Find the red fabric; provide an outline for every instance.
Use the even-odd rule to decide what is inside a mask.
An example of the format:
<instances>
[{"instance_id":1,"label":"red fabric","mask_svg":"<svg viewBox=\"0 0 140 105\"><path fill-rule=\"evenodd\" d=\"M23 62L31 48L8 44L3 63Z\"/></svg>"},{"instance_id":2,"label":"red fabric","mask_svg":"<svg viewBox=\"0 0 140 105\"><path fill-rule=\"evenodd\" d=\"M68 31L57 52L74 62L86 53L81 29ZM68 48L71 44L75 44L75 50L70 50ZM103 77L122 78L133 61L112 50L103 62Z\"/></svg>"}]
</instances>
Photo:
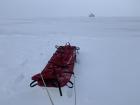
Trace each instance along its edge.
<instances>
[{"instance_id":1,"label":"red fabric","mask_svg":"<svg viewBox=\"0 0 140 105\"><path fill-rule=\"evenodd\" d=\"M48 63L45 67L41 73L43 77L43 79L44 79L47 86L48 87L58 87L58 82L57 84L56 79L60 84L61 87L65 86L69 81L72 75L74 67L74 65L76 58L76 47L74 46L68 45L64 45L66 46L59 46L56 51L51 58ZM36 80L39 86L44 86L43 81L42 81L40 73L35 75L32 78L32 80Z\"/></svg>"}]
</instances>

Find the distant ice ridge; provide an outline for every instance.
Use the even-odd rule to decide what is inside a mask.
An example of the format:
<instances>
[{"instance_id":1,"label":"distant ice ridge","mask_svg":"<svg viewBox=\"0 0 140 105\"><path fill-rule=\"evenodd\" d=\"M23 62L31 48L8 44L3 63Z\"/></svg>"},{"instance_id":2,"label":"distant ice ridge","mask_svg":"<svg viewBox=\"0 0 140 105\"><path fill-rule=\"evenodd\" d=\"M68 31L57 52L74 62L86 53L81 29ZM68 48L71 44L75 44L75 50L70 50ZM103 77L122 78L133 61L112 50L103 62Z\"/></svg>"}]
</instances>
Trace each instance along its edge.
<instances>
[{"instance_id":1,"label":"distant ice ridge","mask_svg":"<svg viewBox=\"0 0 140 105\"><path fill-rule=\"evenodd\" d=\"M122 17L114 18L113 17L107 18L100 17L92 18L81 17L79 18L28 18L17 18L1 19L0 22L0 35L16 35L31 36L35 36L42 35L40 36L53 35L60 35L81 36L85 36L104 37L139 37L140 27L140 18L125 17L121 18Z\"/></svg>"}]
</instances>

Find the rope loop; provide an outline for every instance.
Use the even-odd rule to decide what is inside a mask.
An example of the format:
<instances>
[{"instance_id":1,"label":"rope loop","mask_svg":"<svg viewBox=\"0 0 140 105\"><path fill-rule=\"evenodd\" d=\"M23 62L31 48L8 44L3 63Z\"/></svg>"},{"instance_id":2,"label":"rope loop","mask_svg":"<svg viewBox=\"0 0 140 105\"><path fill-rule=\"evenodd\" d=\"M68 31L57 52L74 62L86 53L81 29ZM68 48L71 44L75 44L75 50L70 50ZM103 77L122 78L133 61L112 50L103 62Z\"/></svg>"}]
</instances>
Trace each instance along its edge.
<instances>
[{"instance_id":1,"label":"rope loop","mask_svg":"<svg viewBox=\"0 0 140 105\"><path fill-rule=\"evenodd\" d=\"M68 88L73 88L73 83L71 81L67 82L71 84L70 85L66 84L66 86L70 87Z\"/></svg>"},{"instance_id":2,"label":"rope loop","mask_svg":"<svg viewBox=\"0 0 140 105\"><path fill-rule=\"evenodd\" d=\"M70 46L70 43L68 42L67 41L66 46Z\"/></svg>"},{"instance_id":3,"label":"rope loop","mask_svg":"<svg viewBox=\"0 0 140 105\"><path fill-rule=\"evenodd\" d=\"M37 81L35 80L30 83L30 87L35 87L37 85Z\"/></svg>"}]
</instances>

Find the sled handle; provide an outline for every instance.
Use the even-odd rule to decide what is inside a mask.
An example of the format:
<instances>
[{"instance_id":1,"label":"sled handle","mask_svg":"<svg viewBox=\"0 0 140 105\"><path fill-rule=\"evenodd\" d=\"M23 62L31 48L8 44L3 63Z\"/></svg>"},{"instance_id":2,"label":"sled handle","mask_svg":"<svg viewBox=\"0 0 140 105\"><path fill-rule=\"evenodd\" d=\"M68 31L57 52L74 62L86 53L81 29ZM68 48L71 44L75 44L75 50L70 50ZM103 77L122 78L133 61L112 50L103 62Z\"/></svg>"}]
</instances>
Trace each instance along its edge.
<instances>
[{"instance_id":1,"label":"sled handle","mask_svg":"<svg viewBox=\"0 0 140 105\"><path fill-rule=\"evenodd\" d=\"M58 49L60 47L57 45L55 45L55 48Z\"/></svg>"},{"instance_id":2,"label":"sled handle","mask_svg":"<svg viewBox=\"0 0 140 105\"><path fill-rule=\"evenodd\" d=\"M30 83L30 87L35 87L37 85L37 81L35 80L34 80ZM36 82L36 83L35 84L35 82Z\"/></svg>"},{"instance_id":3,"label":"sled handle","mask_svg":"<svg viewBox=\"0 0 140 105\"><path fill-rule=\"evenodd\" d=\"M69 46L70 46L70 43L68 42L64 45Z\"/></svg>"}]
</instances>

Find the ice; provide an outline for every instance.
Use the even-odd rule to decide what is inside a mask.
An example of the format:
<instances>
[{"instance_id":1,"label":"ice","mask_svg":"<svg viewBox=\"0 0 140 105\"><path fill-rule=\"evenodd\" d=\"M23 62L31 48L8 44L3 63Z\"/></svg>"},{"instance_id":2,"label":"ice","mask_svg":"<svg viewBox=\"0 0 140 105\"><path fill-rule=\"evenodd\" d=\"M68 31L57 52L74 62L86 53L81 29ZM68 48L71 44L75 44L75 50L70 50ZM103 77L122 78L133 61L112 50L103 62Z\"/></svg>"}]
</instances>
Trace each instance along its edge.
<instances>
[{"instance_id":1,"label":"ice","mask_svg":"<svg viewBox=\"0 0 140 105\"><path fill-rule=\"evenodd\" d=\"M46 104L51 105L48 97L44 89L40 88L41 87L30 88L29 85L31 81L31 76L42 71L42 70L47 63L50 58L55 51L55 45L63 45L67 42L69 42L73 45L81 47L79 53L77 56L77 62L74 69L76 78L77 105L139 105L140 103L139 96L140 98L140 69L140 28L140 18L132 18L128 17L122 18L92 18L80 17L78 18L32 18L28 19L24 18L6 19L0 19L0 85L0 103L3 105L37 105ZM68 90L68 87L62 88L63 93L63 97L60 97L58 89L52 88L48 88L55 104L56 105L74 105L74 95L73 90Z\"/></svg>"}]
</instances>

